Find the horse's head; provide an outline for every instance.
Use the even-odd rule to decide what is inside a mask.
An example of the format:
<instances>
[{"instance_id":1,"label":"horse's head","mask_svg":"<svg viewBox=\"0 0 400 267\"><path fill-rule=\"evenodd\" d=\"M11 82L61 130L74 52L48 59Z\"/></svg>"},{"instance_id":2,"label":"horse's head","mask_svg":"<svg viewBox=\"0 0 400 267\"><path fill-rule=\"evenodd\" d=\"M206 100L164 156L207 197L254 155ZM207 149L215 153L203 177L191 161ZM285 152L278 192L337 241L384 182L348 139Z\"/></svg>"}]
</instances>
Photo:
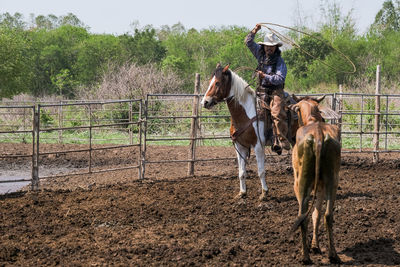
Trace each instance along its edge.
<instances>
[{"instance_id":1,"label":"horse's head","mask_svg":"<svg viewBox=\"0 0 400 267\"><path fill-rule=\"evenodd\" d=\"M214 71L213 76L210 81L208 88L201 102L201 103L205 108L209 109L218 103L223 101L229 96L231 87L232 77L231 73L229 69L229 64L223 68L220 64L217 64L216 68Z\"/></svg>"},{"instance_id":2,"label":"horse's head","mask_svg":"<svg viewBox=\"0 0 400 267\"><path fill-rule=\"evenodd\" d=\"M289 108L297 113L299 117L299 122L302 126L314 121L324 121L323 117L321 115L319 108L319 104L325 97L325 95L322 96L317 98L307 96L298 98L294 95L292 95L294 100L298 103L296 104L289 105Z\"/></svg>"}]
</instances>

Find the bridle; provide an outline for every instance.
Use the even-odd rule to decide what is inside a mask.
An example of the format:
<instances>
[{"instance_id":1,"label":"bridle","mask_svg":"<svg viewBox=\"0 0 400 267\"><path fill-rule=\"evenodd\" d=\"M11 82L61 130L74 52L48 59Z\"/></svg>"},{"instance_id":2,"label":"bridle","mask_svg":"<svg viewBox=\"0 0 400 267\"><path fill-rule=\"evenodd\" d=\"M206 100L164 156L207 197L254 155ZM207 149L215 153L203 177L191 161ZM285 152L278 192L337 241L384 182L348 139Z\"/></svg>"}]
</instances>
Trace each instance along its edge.
<instances>
[{"instance_id":1,"label":"bridle","mask_svg":"<svg viewBox=\"0 0 400 267\"><path fill-rule=\"evenodd\" d=\"M218 99L214 98L212 99L216 102L214 103L217 104L225 101L228 105L234 98L234 95L230 96L224 97L222 99ZM217 86L216 92L218 93L222 90L221 85L214 85ZM223 91L222 94L225 95L226 95L226 92ZM226 86L226 88L230 88L230 86Z\"/></svg>"}]
</instances>

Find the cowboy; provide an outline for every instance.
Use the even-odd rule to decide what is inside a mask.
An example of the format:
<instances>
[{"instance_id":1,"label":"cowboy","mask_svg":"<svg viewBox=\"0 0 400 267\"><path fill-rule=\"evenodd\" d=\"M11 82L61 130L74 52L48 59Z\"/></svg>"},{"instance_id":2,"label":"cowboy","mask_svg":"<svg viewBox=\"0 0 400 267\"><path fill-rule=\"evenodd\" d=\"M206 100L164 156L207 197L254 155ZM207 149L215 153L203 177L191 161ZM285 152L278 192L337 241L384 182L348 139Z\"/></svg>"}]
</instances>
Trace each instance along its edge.
<instances>
[{"instance_id":1,"label":"cowboy","mask_svg":"<svg viewBox=\"0 0 400 267\"><path fill-rule=\"evenodd\" d=\"M272 122L276 139L272 149L279 154L281 153L282 149L290 150L290 143L287 138L288 131L287 116L285 109L284 85L287 72L287 68L285 63L281 56L281 51L279 48L282 44L275 34L271 33L266 35L263 42L254 43L255 34L261 29L261 24L257 24L254 28L246 37L245 42L247 46L257 60L259 64L257 73L259 78L259 87L257 88L257 92L264 96L261 99L265 101L271 112Z\"/></svg>"}]
</instances>

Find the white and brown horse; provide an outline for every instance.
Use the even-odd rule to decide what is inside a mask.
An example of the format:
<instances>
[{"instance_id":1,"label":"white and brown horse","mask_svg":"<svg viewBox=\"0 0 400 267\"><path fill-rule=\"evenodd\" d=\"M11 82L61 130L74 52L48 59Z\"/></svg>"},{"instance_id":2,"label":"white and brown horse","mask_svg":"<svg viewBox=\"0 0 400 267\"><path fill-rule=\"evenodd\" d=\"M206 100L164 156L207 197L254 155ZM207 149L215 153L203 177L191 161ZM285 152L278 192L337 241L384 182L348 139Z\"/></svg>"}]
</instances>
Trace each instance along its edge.
<instances>
[{"instance_id":1,"label":"white and brown horse","mask_svg":"<svg viewBox=\"0 0 400 267\"><path fill-rule=\"evenodd\" d=\"M255 93L244 80L235 73L229 69L229 64L223 68L219 63L215 70L207 90L201 103L205 108L209 109L218 103L222 102L226 102L231 115L231 122L230 133L236 149L239 168L239 172L240 188L239 197L246 197L246 161L252 148L254 149L257 161L258 173L261 183L262 190L260 200L266 200L268 189L265 178L265 168L264 164L265 158L265 152L264 121L258 118L256 108L256 97Z\"/></svg>"}]
</instances>

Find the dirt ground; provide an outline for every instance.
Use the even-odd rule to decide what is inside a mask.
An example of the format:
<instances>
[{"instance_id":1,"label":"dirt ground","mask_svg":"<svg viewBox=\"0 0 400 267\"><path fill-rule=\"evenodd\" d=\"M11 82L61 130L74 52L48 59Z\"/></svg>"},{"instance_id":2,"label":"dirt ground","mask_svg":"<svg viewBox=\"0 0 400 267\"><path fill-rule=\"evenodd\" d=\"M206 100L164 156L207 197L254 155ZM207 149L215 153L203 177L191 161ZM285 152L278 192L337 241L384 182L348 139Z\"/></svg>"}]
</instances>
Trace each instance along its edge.
<instances>
[{"instance_id":1,"label":"dirt ground","mask_svg":"<svg viewBox=\"0 0 400 267\"><path fill-rule=\"evenodd\" d=\"M16 193L0 196L0 266L34 266L47 265L82 266L99 265L160 266L203 265L210 266L229 265L250 266L299 265L300 253L299 231L290 235L289 230L297 215L298 205L293 192L293 176L291 168L290 157L286 156L267 158L267 183L270 189L268 201L261 203L258 199L261 190L254 159L250 161L247 199L238 201L235 197L239 189L235 160L197 163L195 177L186 177L187 163L151 164L146 166L146 180L137 180L137 169L91 175L69 176L41 181L42 189L38 192ZM380 163L373 165L370 154L343 154L338 195L334 217L334 230L336 249L345 265L393 266L400 265L400 163L399 154L382 154ZM137 159L138 151L131 148L95 153L93 161L94 169L127 166ZM82 153L62 154L41 157L41 169L58 167L66 169L86 168L88 160ZM151 160L187 158L187 147L152 147L148 152ZM197 154L198 158L235 156L233 149L224 147L202 147ZM322 254L312 254L311 258L316 266L329 265L325 231L321 226L321 244ZM29 159L1 159L0 168L14 168L28 163ZM7 151L14 153L29 153L29 145L2 145L2 152ZM54 151L61 148L50 144L46 149Z\"/></svg>"}]
</instances>

